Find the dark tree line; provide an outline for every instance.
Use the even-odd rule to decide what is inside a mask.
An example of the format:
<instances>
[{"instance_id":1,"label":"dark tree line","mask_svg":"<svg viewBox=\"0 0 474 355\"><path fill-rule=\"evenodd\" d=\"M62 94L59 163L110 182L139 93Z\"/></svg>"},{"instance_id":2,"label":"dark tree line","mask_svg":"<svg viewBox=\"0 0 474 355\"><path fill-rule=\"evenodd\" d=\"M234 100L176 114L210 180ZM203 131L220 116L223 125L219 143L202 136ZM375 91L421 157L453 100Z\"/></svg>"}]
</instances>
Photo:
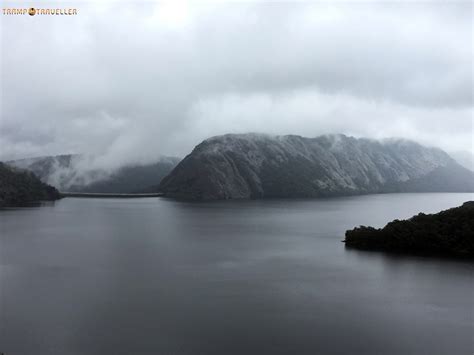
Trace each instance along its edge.
<instances>
[{"instance_id":1,"label":"dark tree line","mask_svg":"<svg viewBox=\"0 0 474 355\"><path fill-rule=\"evenodd\" d=\"M436 214L428 215L421 213L407 220L394 220L381 229L363 226L346 231L346 237L345 242L347 246L356 248L427 254L440 254L456 256L474 257L474 201L469 201L458 207L443 211Z\"/></svg>"},{"instance_id":2,"label":"dark tree line","mask_svg":"<svg viewBox=\"0 0 474 355\"><path fill-rule=\"evenodd\" d=\"M0 163L0 207L15 206L21 206L33 202L44 200L58 200L61 196L57 189L40 181L34 174L28 171L13 168L1 162Z\"/></svg>"}]
</instances>

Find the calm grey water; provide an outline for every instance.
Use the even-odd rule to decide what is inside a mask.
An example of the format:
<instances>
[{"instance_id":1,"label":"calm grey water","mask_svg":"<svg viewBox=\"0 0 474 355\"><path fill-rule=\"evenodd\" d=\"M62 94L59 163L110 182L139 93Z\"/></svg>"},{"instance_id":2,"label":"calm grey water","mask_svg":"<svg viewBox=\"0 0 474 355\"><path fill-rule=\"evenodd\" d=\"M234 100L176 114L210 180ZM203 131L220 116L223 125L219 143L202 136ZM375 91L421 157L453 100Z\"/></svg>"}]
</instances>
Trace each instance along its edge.
<instances>
[{"instance_id":1,"label":"calm grey water","mask_svg":"<svg viewBox=\"0 0 474 355\"><path fill-rule=\"evenodd\" d=\"M474 264L465 262L347 250L341 242L345 230L361 224L380 226L395 218L406 218L421 211L431 213L474 199L474 194L393 194L317 200L285 200L203 203L184 203L159 198L141 199L89 199L67 198L48 206L0 211L1 242L0 247L0 351L6 355L145 354L468 354L473 354Z\"/></svg>"}]
</instances>

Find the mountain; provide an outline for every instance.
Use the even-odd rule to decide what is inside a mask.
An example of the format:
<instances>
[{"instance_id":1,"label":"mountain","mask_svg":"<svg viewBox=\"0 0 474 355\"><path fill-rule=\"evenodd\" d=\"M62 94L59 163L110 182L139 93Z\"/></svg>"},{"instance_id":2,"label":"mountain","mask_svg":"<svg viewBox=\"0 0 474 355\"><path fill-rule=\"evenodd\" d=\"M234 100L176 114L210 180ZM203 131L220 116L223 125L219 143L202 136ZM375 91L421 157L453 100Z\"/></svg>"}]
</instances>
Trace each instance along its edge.
<instances>
[{"instance_id":1,"label":"mountain","mask_svg":"<svg viewBox=\"0 0 474 355\"><path fill-rule=\"evenodd\" d=\"M350 248L367 249L415 253L442 254L455 256L474 257L474 201L469 201L459 207L450 209L431 215L420 214L408 220L396 220L389 223L382 229L362 226L346 232L345 244Z\"/></svg>"},{"instance_id":2,"label":"mountain","mask_svg":"<svg viewBox=\"0 0 474 355\"><path fill-rule=\"evenodd\" d=\"M314 138L307 138L295 135L273 136L258 134L228 134L210 138L195 147L193 151L178 164L169 175L162 180L159 190L167 196L186 199L199 200L292 197L315 197L390 192L419 191L474 191L474 174L458 164L447 154L440 149L424 147L414 142L394 139L381 141L354 138L343 135L327 135Z\"/></svg>"},{"instance_id":3,"label":"mountain","mask_svg":"<svg viewBox=\"0 0 474 355\"><path fill-rule=\"evenodd\" d=\"M60 198L59 192L53 187L42 182L31 172L13 168L1 162L0 163L0 207L17 206L25 205L29 203L44 200L56 200Z\"/></svg>"},{"instance_id":4,"label":"mountain","mask_svg":"<svg viewBox=\"0 0 474 355\"><path fill-rule=\"evenodd\" d=\"M459 164L472 171L474 171L474 154L471 153L467 151L459 151L455 152L450 152L450 156L452 156Z\"/></svg>"},{"instance_id":5,"label":"mountain","mask_svg":"<svg viewBox=\"0 0 474 355\"><path fill-rule=\"evenodd\" d=\"M75 192L86 192L93 193L97 192L110 193L138 193L153 192L157 190L160 182L178 163L180 159L174 158L168 158L152 164L132 166L126 166L119 169L106 178L84 185L71 185L68 191Z\"/></svg>"},{"instance_id":6,"label":"mountain","mask_svg":"<svg viewBox=\"0 0 474 355\"><path fill-rule=\"evenodd\" d=\"M124 193L147 192L156 190L158 185L163 177L167 175L178 163L180 159L173 157L162 157L155 163L139 165L141 164L123 166L117 169L110 169L102 168L93 157L78 155L59 155L17 160L8 162L9 165L20 168L29 170L33 172L44 182L53 185L62 191L83 192Z\"/></svg>"}]
</instances>

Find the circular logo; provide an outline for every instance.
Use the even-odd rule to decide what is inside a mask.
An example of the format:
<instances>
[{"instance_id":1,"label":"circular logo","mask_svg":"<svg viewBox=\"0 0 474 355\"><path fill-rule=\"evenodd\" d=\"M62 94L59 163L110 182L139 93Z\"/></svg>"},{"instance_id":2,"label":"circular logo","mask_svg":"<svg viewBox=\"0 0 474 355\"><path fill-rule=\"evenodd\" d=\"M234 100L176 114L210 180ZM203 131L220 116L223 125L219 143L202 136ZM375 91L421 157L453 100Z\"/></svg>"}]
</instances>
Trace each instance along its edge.
<instances>
[{"instance_id":1,"label":"circular logo","mask_svg":"<svg viewBox=\"0 0 474 355\"><path fill-rule=\"evenodd\" d=\"M35 8L29 8L28 10L28 14L31 16L33 16L37 13L36 12Z\"/></svg>"}]
</instances>

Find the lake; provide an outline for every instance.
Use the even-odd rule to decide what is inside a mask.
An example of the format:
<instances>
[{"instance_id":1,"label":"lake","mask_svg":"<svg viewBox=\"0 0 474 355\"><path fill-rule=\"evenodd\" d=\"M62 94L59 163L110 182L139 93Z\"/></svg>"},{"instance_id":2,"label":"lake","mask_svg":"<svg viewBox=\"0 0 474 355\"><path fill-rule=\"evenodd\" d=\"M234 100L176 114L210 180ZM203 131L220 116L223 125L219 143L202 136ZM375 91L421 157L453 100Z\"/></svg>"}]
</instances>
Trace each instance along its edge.
<instances>
[{"instance_id":1,"label":"lake","mask_svg":"<svg viewBox=\"0 0 474 355\"><path fill-rule=\"evenodd\" d=\"M0 351L6 355L185 354L448 354L473 354L474 266L473 262L347 250L342 242L346 229L365 224L379 227L396 218L407 218L420 212L433 213L474 199L474 194L441 194L393 194L306 200L233 201L205 203L188 203L159 198L123 199L68 198L43 206L0 211Z\"/></svg>"}]
</instances>

